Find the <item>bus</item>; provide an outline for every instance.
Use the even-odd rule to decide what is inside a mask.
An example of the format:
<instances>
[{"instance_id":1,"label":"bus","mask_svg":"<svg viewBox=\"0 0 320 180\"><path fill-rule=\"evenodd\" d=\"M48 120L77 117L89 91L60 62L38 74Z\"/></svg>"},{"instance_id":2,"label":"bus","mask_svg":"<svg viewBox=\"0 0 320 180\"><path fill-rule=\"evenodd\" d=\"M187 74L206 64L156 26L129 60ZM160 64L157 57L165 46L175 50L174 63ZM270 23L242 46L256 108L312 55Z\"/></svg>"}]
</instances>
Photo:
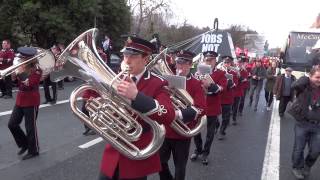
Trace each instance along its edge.
<instances>
[{"instance_id":1,"label":"bus","mask_svg":"<svg viewBox=\"0 0 320 180\"><path fill-rule=\"evenodd\" d=\"M282 68L290 67L294 70L293 74L298 78L304 75L309 71L312 66L312 60L315 55L316 52L314 50L316 44L320 43L320 29L309 29L305 31L291 31L288 36L285 45L282 49L280 55L281 60L282 58Z\"/></svg>"}]
</instances>

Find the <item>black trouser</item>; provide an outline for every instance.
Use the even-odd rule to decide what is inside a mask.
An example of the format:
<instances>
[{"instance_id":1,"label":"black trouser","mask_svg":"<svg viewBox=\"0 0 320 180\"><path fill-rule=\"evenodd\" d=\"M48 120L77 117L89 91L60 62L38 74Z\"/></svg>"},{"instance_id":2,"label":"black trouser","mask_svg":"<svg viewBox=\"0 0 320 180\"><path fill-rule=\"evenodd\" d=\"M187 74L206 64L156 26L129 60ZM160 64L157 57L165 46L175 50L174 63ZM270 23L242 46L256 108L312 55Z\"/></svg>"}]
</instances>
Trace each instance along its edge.
<instances>
[{"instance_id":1,"label":"black trouser","mask_svg":"<svg viewBox=\"0 0 320 180\"><path fill-rule=\"evenodd\" d=\"M254 108L257 109L258 104L260 96L260 93L262 89L263 85L263 80L260 80L256 82L256 84L251 83L250 88L249 97L250 95L250 100L249 105L251 106L253 102L253 97L255 94L255 99Z\"/></svg>"},{"instance_id":2,"label":"black trouser","mask_svg":"<svg viewBox=\"0 0 320 180\"><path fill-rule=\"evenodd\" d=\"M57 82L57 84L59 88L63 88L64 86L64 80L61 80Z\"/></svg>"},{"instance_id":3,"label":"black trouser","mask_svg":"<svg viewBox=\"0 0 320 180\"><path fill-rule=\"evenodd\" d=\"M232 105L232 116L234 123L236 121L237 117L237 115L239 107L240 99L242 97L234 97L234 103Z\"/></svg>"},{"instance_id":4,"label":"black trouser","mask_svg":"<svg viewBox=\"0 0 320 180\"><path fill-rule=\"evenodd\" d=\"M5 79L0 79L0 86L2 94L3 95L12 96L12 80L10 75L8 76L6 76Z\"/></svg>"},{"instance_id":5,"label":"black trouser","mask_svg":"<svg viewBox=\"0 0 320 180\"><path fill-rule=\"evenodd\" d=\"M166 138L159 152L160 152L161 165L162 169L159 173L160 177L160 180L184 180L185 178L186 166L187 164L191 140L189 139L183 139L185 140L177 139L168 139ZM171 152L173 156L173 160L175 167L175 177L173 177L170 171L168 164L169 158L170 160Z\"/></svg>"},{"instance_id":6,"label":"black trouser","mask_svg":"<svg viewBox=\"0 0 320 180\"><path fill-rule=\"evenodd\" d=\"M39 152L38 139L36 123L36 121L38 113L38 106L26 107L19 107L15 105L13 110L9 121L8 126L15 140L18 147L23 148L28 148L28 152L31 154L37 153ZM26 135L19 125L22 121L23 117L25 118L25 123Z\"/></svg>"},{"instance_id":7,"label":"black trouser","mask_svg":"<svg viewBox=\"0 0 320 180\"><path fill-rule=\"evenodd\" d=\"M47 101L57 100L57 83L50 80L50 76L49 74L43 82L44 92L46 100ZM50 84L53 92L53 98L51 98L51 97L49 88Z\"/></svg>"},{"instance_id":8,"label":"black trouser","mask_svg":"<svg viewBox=\"0 0 320 180\"><path fill-rule=\"evenodd\" d=\"M239 113L242 114L244 106L246 95L248 91L249 88L248 88L244 90L244 95L240 97L239 109Z\"/></svg>"},{"instance_id":9,"label":"black trouser","mask_svg":"<svg viewBox=\"0 0 320 180\"><path fill-rule=\"evenodd\" d=\"M195 153L200 154L207 155L205 156L209 155L211 146L214 138L214 134L215 134L218 122L218 120L217 116L207 116L207 129L206 140L204 146L204 148L202 148L202 142L201 133L200 133L194 137L194 142L196 146L196 148Z\"/></svg>"},{"instance_id":10,"label":"black trouser","mask_svg":"<svg viewBox=\"0 0 320 180\"><path fill-rule=\"evenodd\" d=\"M273 93L274 92L265 90L265 96L266 102L268 107L270 107L272 102L273 102Z\"/></svg>"},{"instance_id":11,"label":"black trouser","mask_svg":"<svg viewBox=\"0 0 320 180\"><path fill-rule=\"evenodd\" d=\"M84 100L82 104L82 106L81 110L85 115L89 116L89 113L85 107L87 101ZM85 123L84 126L85 130L89 130L90 129Z\"/></svg>"},{"instance_id":12,"label":"black trouser","mask_svg":"<svg viewBox=\"0 0 320 180\"><path fill-rule=\"evenodd\" d=\"M147 176L138 178L122 179L122 178L120 179L119 176L119 167L117 167L115 171L114 176L111 178L106 176L101 172L100 172L98 180L142 180L147 180ZM133 166L135 165L133 164L132 164Z\"/></svg>"},{"instance_id":13,"label":"black trouser","mask_svg":"<svg viewBox=\"0 0 320 180\"><path fill-rule=\"evenodd\" d=\"M282 96L280 97L279 108L279 114L284 114L285 111L288 103L291 99L291 97L289 96Z\"/></svg>"},{"instance_id":14,"label":"black trouser","mask_svg":"<svg viewBox=\"0 0 320 180\"><path fill-rule=\"evenodd\" d=\"M231 106L232 108L231 104L223 104L221 105L222 107L222 120L220 128L219 133L224 135L226 134L225 132L230 122L231 110Z\"/></svg>"}]
</instances>

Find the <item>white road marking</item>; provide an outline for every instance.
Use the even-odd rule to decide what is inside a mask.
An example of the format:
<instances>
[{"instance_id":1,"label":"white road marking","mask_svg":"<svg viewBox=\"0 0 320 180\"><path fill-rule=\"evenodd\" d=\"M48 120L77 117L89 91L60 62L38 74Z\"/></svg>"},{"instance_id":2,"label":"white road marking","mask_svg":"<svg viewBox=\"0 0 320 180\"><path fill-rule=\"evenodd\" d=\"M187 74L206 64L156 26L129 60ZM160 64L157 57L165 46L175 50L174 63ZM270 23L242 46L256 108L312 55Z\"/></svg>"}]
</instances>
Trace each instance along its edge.
<instances>
[{"instance_id":1,"label":"white road marking","mask_svg":"<svg viewBox=\"0 0 320 180\"><path fill-rule=\"evenodd\" d=\"M278 111L279 101L274 101L273 105L273 109L271 117L271 120L269 128L267 143L265 153L261 178L261 180L279 180L280 176L279 177L280 165L280 116L278 115Z\"/></svg>"},{"instance_id":2,"label":"white road marking","mask_svg":"<svg viewBox=\"0 0 320 180\"><path fill-rule=\"evenodd\" d=\"M69 99L67 99L65 100L57 101L56 104L44 104L40 105L39 109L42 108L50 106L52 106L60 104L68 103L69 101ZM1 116L10 115L12 112L12 110L10 110L8 111L0 112L0 118Z\"/></svg>"},{"instance_id":3,"label":"white road marking","mask_svg":"<svg viewBox=\"0 0 320 180\"><path fill-rule=\"evenodd\" d=\"M85 149L89 147L94 145L103 141L103 138L99 137L99 138L94 139L86 143L79 146L78 147L82 149Z\"/></svg>"}]
</instances>

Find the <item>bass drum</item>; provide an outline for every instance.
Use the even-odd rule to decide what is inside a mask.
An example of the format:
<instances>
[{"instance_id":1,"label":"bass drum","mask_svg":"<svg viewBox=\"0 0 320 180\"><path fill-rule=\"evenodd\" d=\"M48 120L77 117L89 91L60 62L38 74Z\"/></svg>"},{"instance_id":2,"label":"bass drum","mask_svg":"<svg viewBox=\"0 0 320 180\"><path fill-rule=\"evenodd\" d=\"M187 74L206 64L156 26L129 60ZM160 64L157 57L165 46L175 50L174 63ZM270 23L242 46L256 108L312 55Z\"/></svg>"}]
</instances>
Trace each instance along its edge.
<instances>
[{"instance_id":1,"label":"bass drum","mask_svg":"<svg viewBox=\"0 0 320 180\"><path fill-rule=\"evenodd\" d=\"M42 71L42 79L43 79L49 75L54 69L55 65L55 58L53 54L50 50L46 50L41 48L37 48L38 53L46 52L45 53L44 57L38 58L38 65L39 67Z\"/></svg>"}]
</instances>

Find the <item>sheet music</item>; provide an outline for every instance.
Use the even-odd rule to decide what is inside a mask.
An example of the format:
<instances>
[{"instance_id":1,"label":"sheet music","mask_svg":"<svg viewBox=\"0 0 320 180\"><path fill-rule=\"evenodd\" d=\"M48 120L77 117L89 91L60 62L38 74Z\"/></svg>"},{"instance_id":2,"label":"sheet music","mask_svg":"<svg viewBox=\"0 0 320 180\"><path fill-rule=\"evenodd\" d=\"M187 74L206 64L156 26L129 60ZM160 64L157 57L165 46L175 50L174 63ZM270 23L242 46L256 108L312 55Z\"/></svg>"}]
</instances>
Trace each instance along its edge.
<instances>
[{"instance_id":1,"label":"sheet music","mask_svg":"<svg viewBox=\"0 0 320 180\"><path fill-rule=\"evenodd\" d=\"M164 78L168 81L169 85L169 87L174 87L178 89L186 89L186 77L182 76L172 75L163 75Z\"/></svg>"}]
</instances>

